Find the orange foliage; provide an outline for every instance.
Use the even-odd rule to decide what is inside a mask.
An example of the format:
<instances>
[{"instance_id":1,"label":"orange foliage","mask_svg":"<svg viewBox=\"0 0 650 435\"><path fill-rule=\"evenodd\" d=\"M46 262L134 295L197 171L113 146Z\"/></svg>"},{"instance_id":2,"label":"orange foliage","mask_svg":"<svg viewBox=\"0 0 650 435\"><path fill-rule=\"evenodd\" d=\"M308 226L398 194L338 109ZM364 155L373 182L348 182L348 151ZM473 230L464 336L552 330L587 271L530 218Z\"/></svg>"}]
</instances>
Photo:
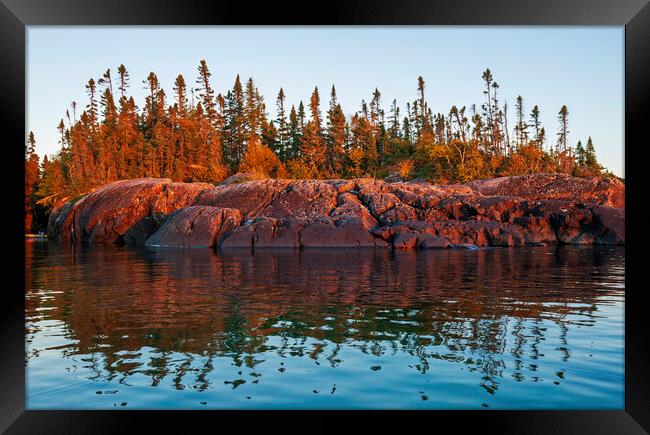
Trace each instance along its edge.
<instances>
[{"instance_id":1,"label":"orange foliage","mask_svg":"<svg viewBox=\"0 0 650 435\"><path fill-rule=\"evenodd\" d=\"M277 178L285 178L287 174L286 168L272 150L266 146L262 144L256 136L253 136L249 139L246 151L239 166L239 173L247 172L266 177Z\"/></svg>"},{"instance_id":2,"label":"orange foliage","mask_svg":"<svg viewBox=\"0 0 650 435\"><path fill-rule=\"evenodd\" d=\"M412 176L411 175L413 169L414 163L413 159L405 159L407 160L402 160L397 162L396 166L397 172L402 179L408 179Z\"/></svg>"},{"instance_id":3,"label":"orange foliage","mask_svg":"<svg viewBox=\"0 0 650 435\"><path fill-rule=\"evenodd\" d=\"M317 178L318 173L317 169L315 165L306 163L303 159L299 158L288 160L287 164L290 177L296 179L312 179Z\"/></svg>"}]
</instances>

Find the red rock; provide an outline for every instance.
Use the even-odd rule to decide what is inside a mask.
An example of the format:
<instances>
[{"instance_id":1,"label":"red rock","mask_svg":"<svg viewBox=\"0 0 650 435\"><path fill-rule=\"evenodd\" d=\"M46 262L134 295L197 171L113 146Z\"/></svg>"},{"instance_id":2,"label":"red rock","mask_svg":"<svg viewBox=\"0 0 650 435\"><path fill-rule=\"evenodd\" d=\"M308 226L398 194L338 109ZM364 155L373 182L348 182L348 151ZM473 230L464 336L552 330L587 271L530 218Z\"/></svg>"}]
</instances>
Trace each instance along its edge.
<instances>
[{"instance_id":1,"label":"red rock","mask_svg":"<svg viewBox=\"0 0 650 435\"><path fill-rule=\"evenodd\" d=\"M288 187L290 182L287 180L280 180L266 179L268 180L252 181L242 183L216 186L201 193L197 198L194 205L204 205L227 208L239 209L243 217L248 218L255 217L259 211L263 209L267 206Z\"/></svg>"},{"instance_id":2,"label":"red rock","mask_svg":"<svg viewBox=\"0 0 650 435\"><path fill-rule=\"evenodd\" d=\"M362 179L357 181L356 189L359 193L359 197L364 205L377 220L382 224L393 223L397 223L401 221L416 219L417 215L416 211L411 207L404 203L394 194L390 192L387 184L378 180Z\"/></svg>"},{"instance_id":3,"label":"red rock","mask_svg":"<svg viewBox=\"0 0 650 435\"><path fill-rule=\"evenodd\" d=\"M514 196L532 200L545 199L555 199L589 203L620 208L624 207L624 184L618 179L599 177L585 178L578 178L563 174L534 174L479 180L467 183L469 187L484 195L491 196L497 195L508 196Z\"/></svg>"},{"instance_id":4,"label":"red rock","mask_svg":"<svg viewBox=\"0 0 650 435\"><path fill-rule=\"evenodd\" d=\"M393 246L398 249L414 249L417 245L418 240L417 233L410 231L401 231L393 238Z\"/></svg>"},{"instance_id":5,"label":"red rock","mask_svg":"<svg viewBox=\"0 0 650 435\"><path fill-rule=\"evenodd\" d=\"M185 183L175 182L168 184L164 184L161 195L157 196L153 203L152 210L153 217L159 220L170 213L181 208L186 207L193 204L197 197L200 193L214 187L211 183Z\"/></svg>"},{"instance_id":6,"label":"red rock","mask_svg":"<svg viewBox=\"0 0 650 435\"><path fill-rule=\"evenodd\" d=\"M359 217L328 218L320 218L309 220L281 220L274 218L258 218L238 228L220 244L222 248L240 248L244 247L267 248L276 248L325 247L364 247L387 246L387 242L376 238L368 231L369 229Z\"/></svg>"},{"instance_id":7,"label":"red rock","mask_svg":"<svg viewBox=\"0 0 650 435\"><path fill-rule=\"evenodd\" d=\"M62 235L63 228L70 228L73 207L76 201L72 200L54 207L48 219L48 226L47 228L48 238L55 240L64 240L71 243L71 235L69 231ZM78 200L83 199L83 196L77 199Z\"/></svg>"},{"instance_id":8,"label":"red rock","mask_svg":"<svg viewBox=\"0 0 650 435\"><path fill-rule=\"evenodd\" d=\"M241 222L241 215L238 210L205 206L190 206L176 211L169 215L159 229L147 239L145 245L155 247L214 247L233 231Z\"/></svg>"},{"instance_id":9,"label":"red rock","mask_svg":"<svg viewBox=\"0 0 650 435\"><path fill-rule=\"evenodd\" d=\"M299 232L302 227L302 225L274 218L256 218L246 222L232 232L229 236L224 239L220 245L223 248L266 248L270 247L285 248L295 248L299 247Z\"/></svg>"},{"instance_id":10,"label":"red rock","mask_svg":"<svg viewBox=\"0 0 650 435\"><path fill-rule=\"evenodd\" d=\"M624 209L601 206L598 206L591 209L596 229L596 237L597 243L621 245L625 243L625 216Z\"/></svg>"},{"instance_id":11,"label":"red rock","mask_svg":"<svg viewBox=\"0 0 650 435\"><path fill-rule=\"evenodd\" d=\"M441 237L425 233L418 235L418 248L427 249L436 249L447 248L451 246L451 244L447 238Z\"/></svg>"},{"instance_id":12,"label":"red rock","mask_svg":"<svg viewBox=\"0 0 650 435\"><path fill-rule=\"evenodd\" d=\"M369 211L361 202L355 194L345 192L338 195L337 203L336 207L330 216L333 218L346 217L356 217L360 219L365 229L370 230L378 225L377 220L371 215Z\"/></svg>"},{"instance_id":13,"label":"red rock","mask_svg":"<svg viewBox=\"0 0 650 435\"><path fill-rule=\"evenodd\" d=\"M556 235L551 225L549 218L547 217L525 216L527 217L518 217L513 220L513 224L520 226L524 232L525 240L526 244L537 244L547 242L552 242L556 241Z\"/></svg>"},{"instance_id":14,"label":"red rock","mask_svg":"<svg viewBox=\"0 0 650 435\"><path fill-rule=\"evenodd\" d=\"M593 217L590 210L584 209L570 208L572 209L563 209L559 212L553 213L550 218L553 226L556 232L557 240L562 243L571 244L589 244L594 242L595 236L591 230Z\"/></svg>"},{"instance_id":15,"label":"red rock","mask_svg":"<svg viewBox=\"0 0 650 435\"><path fill-rule=\"evenodd\" d=\"M316 220L306 224L300 233L300 247L372 247L379 246L384 247L389 245L383 240L375 237L369 232L369 228L364 224L363 220L357 217L344 217L336 220L328 219Z\"/></svg>"},{"instance_id":16,"label":"red rock","mask_svg":"<svg viewBox=\"0 0 650 435\"><path fill-rule=\"evenodd\" d=\"M405 204L415 209L429 209L437 206L443 198L449 196L448 192L435 185L419 184L401 182L388 185L390 192L394 194Z\"/></svg>"},{"instance_id":17,"label":"red rock","mask_svg":"<svg viewBox=\"0 0 650 435\"><path fill-rule=\"evenodd\" d=\"M622 201L625 186L615 179L581 179L555 174L540 174L477 181L465 184L438 186L427 183L400 182L392 183L371 179L341 180L259 180L213 186L205 183L173 183L166 179L144 179L123 181L109 184L79 199L57 208L50 217L47 230L51 238L69 241L141 243L158 229L160 239L179 246L212 244L212 235L219 233L215 242L223 247L360 247L393 246L397 248L436 248L464 244L480 246L517 246L559 242L576 244L589 243L624 244L624 209L608 206ZM229 234L220 233L219 221L211 207L232 209L241 215ZM167 218L171 213L184 208L189 210ZM162 229L163 221L170 227Z\"/></svg>"},{"instance_id":18,"label":"red rock","mask_svg":"<svg viewBox=\"0 0 650 435\"><path fill-rule=\"evenodd\" d=\"M299 180L293 182L275 196L273 200L265 207L256 213L256 216L299 219L329 216L337 204L337 191L330 185L321 181L315 180Z\"/></svg>"},{"instance_id":19,"label":"red rock","mask_svg":"<svg viewBox=\"0 0 650 435\"><path fill-rule=\"evenodd\" d=\"M120 181L103 186L80 199L68 208L65 215L61 214L55 216L53 234L64 241L77 242L86 241L90 243L142 243L156 230L161 213L168 213L192 203L199 192L213 186L203 183L192 185L182 183L173 183L168 179L155 179L147 178Z\"/></svg>"}]
</instances>

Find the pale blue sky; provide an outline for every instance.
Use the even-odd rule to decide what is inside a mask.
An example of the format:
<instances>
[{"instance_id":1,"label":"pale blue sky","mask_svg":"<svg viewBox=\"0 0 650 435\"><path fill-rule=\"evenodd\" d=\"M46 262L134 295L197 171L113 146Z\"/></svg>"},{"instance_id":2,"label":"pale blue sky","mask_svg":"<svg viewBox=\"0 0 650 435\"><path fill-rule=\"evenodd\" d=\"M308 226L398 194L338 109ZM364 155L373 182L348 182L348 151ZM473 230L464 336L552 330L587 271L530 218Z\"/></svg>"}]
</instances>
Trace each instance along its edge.
<instances>
[{"instance_id":1,"label":"pale blue sky","mask_svg":"<svg viewBox=\"0 0 650 435\"><path fill-rule=\"evenodd\" d=\"M27 129L34 131L38 142L37 153L51 154L58 150L56 126L73 99L82 109L86 104L85 84L91 76L97 80L108 67L113 71L123 62L131 74L130 93L142 108L145 93L142 82L152 70L170 96L175 76L182 72L188 84L195 84L198 61L204 57L212 73L212 83L217 92L225 93L233 84L236 73L244 79L252 76L265 99L270 116L274 116L277 91L283 86L289 104L308 101L314 86L318 86L325 111L332 83L336 85L339 99L347 116L358 110L362 98L369 100L375 86L382 92L382 104L386 111L394 98L402 108L416 97L417 76L422 75L427 84L426 94L434 112L447 112L452 105L479 105L483 101L481 72L489 67L500 86L500 97L509 104L509 125L514 126L514 105L517 95L522 94L527 114L535 103L540 107L544 126L553 141L558 127L557 112L564 103L570 110L570 142L585 141L591 134L600 161L617 175L624 176L624 27L496 27L415 26L329 27L137 27L29 26L27 34Z\"/></svg>"}]
</instances>

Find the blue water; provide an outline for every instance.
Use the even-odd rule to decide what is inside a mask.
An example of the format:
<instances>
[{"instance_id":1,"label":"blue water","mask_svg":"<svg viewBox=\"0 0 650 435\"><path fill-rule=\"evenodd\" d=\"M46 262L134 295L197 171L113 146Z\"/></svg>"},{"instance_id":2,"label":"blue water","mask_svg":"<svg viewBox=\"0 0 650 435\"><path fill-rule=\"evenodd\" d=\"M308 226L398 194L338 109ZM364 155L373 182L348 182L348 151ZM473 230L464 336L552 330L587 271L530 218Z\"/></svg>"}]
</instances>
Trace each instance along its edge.
<instances>
[{"instance_id":1,"label":"blue water","mask_svg":"<svg viewBox=\"0 0 650 435\"><path fill-rule=\"evenodd\" d=\"M309 409L624 409L624 249L607 247L542 247L461 251L391 252L387 250L238 251L218 253L207 249L188 250L105 247L63 247L41 241L27 241L26 292L27 409Z\"/></svg>"}]
</instances>

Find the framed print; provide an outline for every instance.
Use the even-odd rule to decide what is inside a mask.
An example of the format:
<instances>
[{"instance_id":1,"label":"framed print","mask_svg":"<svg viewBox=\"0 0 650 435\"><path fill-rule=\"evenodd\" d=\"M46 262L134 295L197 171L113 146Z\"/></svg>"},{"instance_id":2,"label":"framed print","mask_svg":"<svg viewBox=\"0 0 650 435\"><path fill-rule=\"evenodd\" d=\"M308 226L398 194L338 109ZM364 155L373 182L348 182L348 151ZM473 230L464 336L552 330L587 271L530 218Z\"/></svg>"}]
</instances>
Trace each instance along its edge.
<instances>
[{"instance_id":1,"label":"framed print","mask_svg":"<svg viewBox=\"0 0 650 435\"><path fill-rule=\"evenodd\" d=\"M2 219L14 243L5 264L9 273L3 327L2 428L8 432L115 432L122 425L169 428L171 422L201 425L231 419L269 429L296 417L335 423L347 416L371 424L402 418L459 425L461 430L507 433L647 433L648 339L643 321L647 211L644 199L649 84L650 6L645 2L553 2L346 4L308 15L302 6L124 2L3 2L1 32L6 78L2 83L8 201Z\"/></svg>"}]
</instances>

